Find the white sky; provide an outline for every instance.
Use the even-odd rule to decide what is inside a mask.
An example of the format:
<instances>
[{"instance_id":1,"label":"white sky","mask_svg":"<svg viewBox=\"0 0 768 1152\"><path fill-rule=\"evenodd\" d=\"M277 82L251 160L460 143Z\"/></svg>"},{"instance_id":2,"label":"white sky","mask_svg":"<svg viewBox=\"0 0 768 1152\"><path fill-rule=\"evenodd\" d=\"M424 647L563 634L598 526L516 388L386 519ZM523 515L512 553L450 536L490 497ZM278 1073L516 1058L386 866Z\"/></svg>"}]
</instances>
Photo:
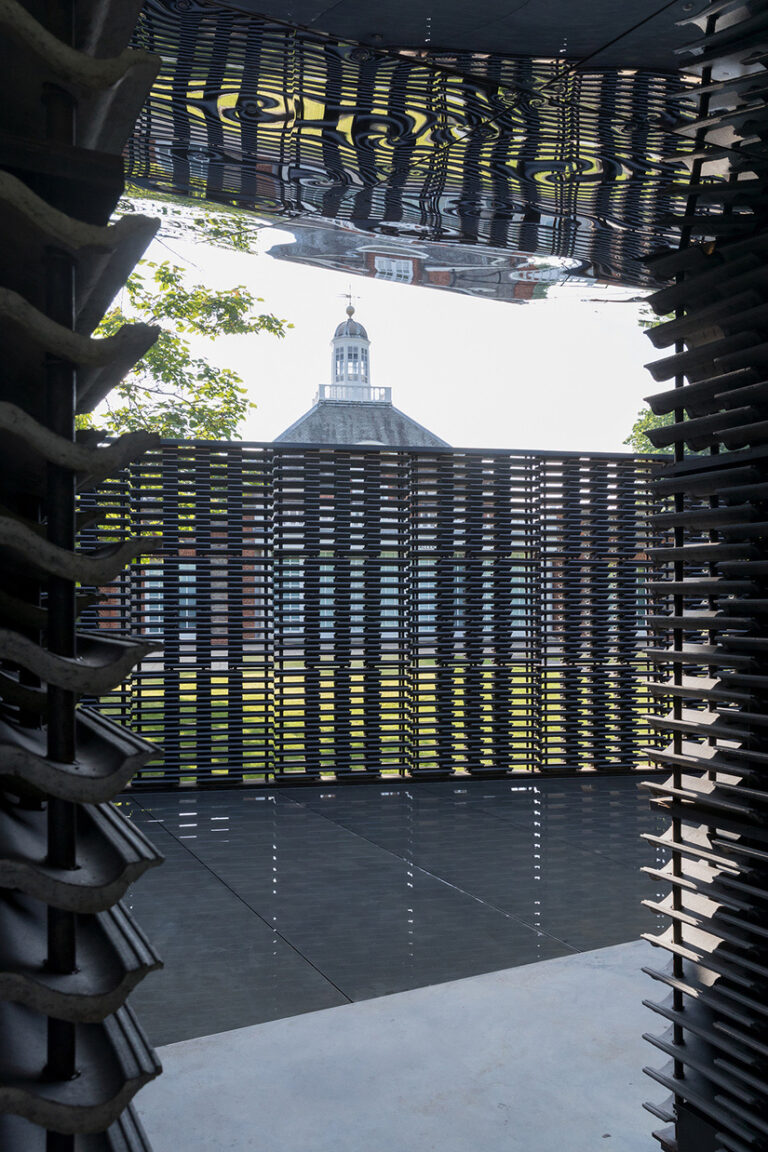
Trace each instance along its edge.
<instances>
[{"instance_id":1,"label":"white sky","mask_svg":"<svg viewBox=\"0 0 768 1152\"><path fill-rule=\"evenodd\" d=\"M357 277L277 260L266 254L246 255L174 238L154 242L146 257L174 262L188 269L190 279L222 290L242 283L265 301L259 307L295 324L282 341L267 334L193 342L194 351L241 374L257 407L242 428L243 440L271 440L308 409L319 384L330 380L330 342L335 326L344 318L345 294L351 282L358 318L366 327L370 338L372 384L392 387L394 404L454 446L619 452L645 396L660 389L642 366L657 355L638 324L639 304L578 301L568 293L524 304L501 303L433 289ZM291 240L287 232L265 228L260 235L261 248Z\"/></svg>"}]
</instances>

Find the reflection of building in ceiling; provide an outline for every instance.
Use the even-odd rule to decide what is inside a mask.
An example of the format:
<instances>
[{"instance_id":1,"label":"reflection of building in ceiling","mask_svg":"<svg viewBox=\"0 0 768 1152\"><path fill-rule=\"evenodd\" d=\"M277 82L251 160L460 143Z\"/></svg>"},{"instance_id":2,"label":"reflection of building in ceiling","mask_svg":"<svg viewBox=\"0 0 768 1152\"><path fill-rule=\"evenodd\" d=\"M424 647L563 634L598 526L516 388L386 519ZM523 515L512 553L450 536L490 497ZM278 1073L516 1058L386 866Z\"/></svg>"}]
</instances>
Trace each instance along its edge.
<instances>
[{"instance_id":1,"label":"reflection of building in ceiling","mask_svg":"<svg viewBox=\"0 0 768 1152\"><path fill-rule=\"evenodd\" d=\"M398 51L342 40L218 3L146 0L135 41L163 54L163 66L129 148L129 176L144 187L188 193L278 215L344 221L363 231L401 237L573 258L598 279L637 284L649 282L640 257L674 237L665 219L674 209L672 191L681 170L668 159L687 145L672 132L679 110L670 111L669 97L686 82L672 73L570 61L565 43L548 59L458 49L443 39L440 52L427 45ZM636 6L597 4L607 15L620 8L625 24L635 22ZM527 41L535 52L540 41L531 34ZM587 5L577 5L578 24ZM527 50L524 36L515 52Z\"/></svg>"},{"instance_id":2,"label":"reflection of building in ceiling","mask_svg":"<svg viewBox=\"0 0 768 1152\"><path fill-rule=\"evenodd\" d=\"M355 308L350 304L347 308L347 318L337 326L332 342L331 377L329 384L320 386L312 408L275 438L276 442L315 444L373 445L407 447L447 447L446 442L393 406L390 388L373 386L371 378L370 343L366 329L354 317Z\"/></svg>"},{"instance_id":3,"label":"reflection of building in ceiling","mask_svg":"<svg viewBox=\"0 0 768 1152\"><path fill-rule=\"evenodd\" d=\"M518 303L544 298L554 287L574 289L587 296L593 295L598 287L611 297L626 298L626 290L584 274L584 265L574 260L546 260L523 254L477 246L442 244L427 241L417 242L363 233L349 227L341 228L328 222L302 223L293 222L288 226L295 238L294 243L275 244L268 252L275 258L357 275L474 295L496 300Z\"/></svg>"}]
</instances>

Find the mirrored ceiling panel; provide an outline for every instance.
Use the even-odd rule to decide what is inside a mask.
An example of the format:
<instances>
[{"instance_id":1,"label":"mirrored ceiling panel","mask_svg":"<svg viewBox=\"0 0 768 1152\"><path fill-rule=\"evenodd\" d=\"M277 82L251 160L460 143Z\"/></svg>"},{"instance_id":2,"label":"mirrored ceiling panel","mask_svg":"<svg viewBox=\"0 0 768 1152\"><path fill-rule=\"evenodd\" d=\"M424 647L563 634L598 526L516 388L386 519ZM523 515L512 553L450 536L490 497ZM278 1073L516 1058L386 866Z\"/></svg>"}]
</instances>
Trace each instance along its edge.
<instances>
[{"instance_id":1,"label":"mirrored ceiling panel","mask_svg":"<svg viewBox=\"0 0 768 1152\"><path fill-rule=\"evenodd\" d=\"M229 0L230 6L246 12L260 14L344 39L386 48L451 47L478 53L493 51L507 55L547 57L564 56L573 61L587 58L600 67L643 67L661 71L676 71L675 50L691 40L690 29L683 25L702 5L691 0L478 0L472 5L460 0L358 0Z\"/></svg>"},{"instance_id":2,"label":"mirrored ceiling panel","mask_svg":"<svg viewBox=\"0 0 768 1152\"><path fill-rule=\"evenodd\" d=\"M263 242L271 258L331 270L350 276L359 276L474 296L495 301L522 304L563 296L584 301L622 301L644 299L644 293L635 288L595 278L589 265L574 259L528 255L485 246L418 241L362 232L352 227L323 221L293 221L279 225L271 247L269 232L265 233Z\"/></svg>"},{"instance_id":3,"label":"mirrored ceiling panel","mask_svg":"<svg viewBox=\"0 0 768 1152\"><path fill-rule=\"evenodd\" d=\"M595 69L566 60L426 49L392 52L282 23L257 14L202 0L147 0L136 33L135 42L163 55L163 67L139 121L129 152L129 178L140 186L233 204L273 217L322 225L334 221L362 233L404 242L477 247L528 256L555 256L574 261L581 275L606 282L642 286L651 284L641 261L644 254L673 240L674 185L685 173L673 160L686 145L672 132L682 112L671 96L695 80L641 69Z\"/></svg>"}]
</instances>

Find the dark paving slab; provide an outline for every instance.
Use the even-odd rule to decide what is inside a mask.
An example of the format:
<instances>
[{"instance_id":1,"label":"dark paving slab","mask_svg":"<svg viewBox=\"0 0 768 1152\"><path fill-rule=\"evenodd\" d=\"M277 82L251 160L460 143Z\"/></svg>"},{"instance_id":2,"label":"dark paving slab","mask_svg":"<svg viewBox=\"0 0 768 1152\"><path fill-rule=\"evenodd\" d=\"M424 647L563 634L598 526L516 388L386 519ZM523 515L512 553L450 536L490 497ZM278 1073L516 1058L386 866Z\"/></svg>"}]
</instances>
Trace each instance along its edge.
<instances>
[{"instance_id":1,"label":"dark paving slab","mask_svg":"<svg viewBox=\"0 0 768 1152\"><path fill-rule=\"evenodd\" d=\"M137 1106L155 1152L255 1152L255 1148L297 1152L650 1152L652 1120L643 1109L649 1084L639 1071L653 1053L641 1036L654 1026L654 1018L641 1002L654 992L642 966L654 963L650 944L634 942L408 992L161 1048L164 1074L138 1094Z\"/></svg>"},{"instance_id":2,"label":"dark paving slab","mask_svg":"<svg viewBox=\"0 0 768 1152\"><path fill-rule=\"evenodd\" d=\"M128 802L133 817L166 857L163 866L145 875L124 901L160 953L165 967L145 980L132 995L131 1001L153 1043L159 1045L347 1003L349 998L338 990L268 924L194 857L184 845L157 823L150 823L142 809Z\"/></svg>"},{"instance_id":3,"label":"dark paving slab","mask_svg":"<svg viewBox=\"0 0 768 1152\"><path fill-rule=\"evenodd\" d=\"M590 780L484 781L301 787L270 790L136 795L124 807L167 855L166 865L144 878L131 895L130 906L165 957L166 971L147 980L132 998L156 1043L165 1043L524 964L631 940L658 925L640 901L655 889L638 868L657 859L639 834L661 828L635 778L603 778Z\"/></svg>"},{"instance_id":4,"label":"dark paving slab","mask_svg":"<svg viewBox=\"0 0 768 1152\"><path fill-rule=\"evenodd\" d=\"M383 797L356 795L307 797L305 803L343 823L345 827L411 859L416 867L439 877L456 888L581 951L623 942L658 927L658 919L640 905L642 900L660 894L639 868L662 863L658 852L641 839L642 832L663 830L664 820L649 811L646 793L639 791L637 779L605 778L594 781L545 781L523 787L501 783L471 785L467 788L442 786L442 791L426 795L404 791Z\"/></svg>"},{"instance_id":5,"label":"dark paving slab","mask_svg":"<svg viewBox=\"0 0 768 1152\"><path fill-rule=\"evenodd\" d=\"M400 991L568 953L569 947L449 883L416 867L414 863L285 798L277 797L258 807L245 796L233 795L229 817L223 815L226 802L205 794L179 812L163 801L151 807L152 818L164 820L162 826L188 838L184 848L305 957L352 1000Z\"/></svg>"}]
</instances>

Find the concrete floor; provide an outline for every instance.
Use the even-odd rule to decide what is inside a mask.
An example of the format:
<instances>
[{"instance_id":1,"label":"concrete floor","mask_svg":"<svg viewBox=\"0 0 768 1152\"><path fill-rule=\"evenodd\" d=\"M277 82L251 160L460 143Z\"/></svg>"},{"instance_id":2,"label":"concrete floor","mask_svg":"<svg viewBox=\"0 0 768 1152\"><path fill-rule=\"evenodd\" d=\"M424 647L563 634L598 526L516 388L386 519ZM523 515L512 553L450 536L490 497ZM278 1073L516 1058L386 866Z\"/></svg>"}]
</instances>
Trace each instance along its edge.
<instances>
[{"instance_id":1,"label":"concrete floor","mask_svg":"<svg viewBox=\"0 0 768 1152\"><path fill-rule=\"evenodd\" d=\"M159 1050L166 1073L141 1093L136 1103L156 1152L415 1152L649 1152L655 1145L650 1134L655 1121L642 1109L643 1099L659 1097L659 1090L641 1072L643 1064L660 1062L640 1035L655 1026L641 999L653 994L653 983L639 971L654 953L649 944L632 942L323 1010L173 1044Z\"/></svg>"}]
</instances>

